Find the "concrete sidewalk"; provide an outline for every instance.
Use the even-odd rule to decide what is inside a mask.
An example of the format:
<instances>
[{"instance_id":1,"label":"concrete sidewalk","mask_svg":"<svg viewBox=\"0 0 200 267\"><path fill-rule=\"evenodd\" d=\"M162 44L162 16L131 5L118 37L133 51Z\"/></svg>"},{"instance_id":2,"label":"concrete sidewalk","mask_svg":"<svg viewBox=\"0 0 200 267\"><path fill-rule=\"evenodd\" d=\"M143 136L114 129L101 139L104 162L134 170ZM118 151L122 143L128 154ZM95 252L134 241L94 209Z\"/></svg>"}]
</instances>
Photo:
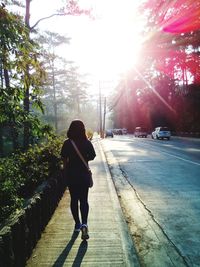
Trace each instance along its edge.
<instances>
[{"instance_id":1,"label":"concrete sidewalk","mask_svg":"<svg viewBox=\"0 0 200 267\"><path fill-rule=\"evenodd\" d=\"M88 224L90 239L87 241L81 241L81 234L73 235L74 224L69 207L70 199L68 190L67 189L50 221L42 235L42 236L28 261L26 266L30 267L45 266L52 266L56 267L67 266L77 266L106 267L110 266L114 267L123 266L139 266L139 264L133 242L124 219L112 180L100 145L98 141L94 141L94 145L97 156L90 165L93 171L94 185L90 190L89 195L89 201L90 207Z\"/></svg>"}]
</instances>

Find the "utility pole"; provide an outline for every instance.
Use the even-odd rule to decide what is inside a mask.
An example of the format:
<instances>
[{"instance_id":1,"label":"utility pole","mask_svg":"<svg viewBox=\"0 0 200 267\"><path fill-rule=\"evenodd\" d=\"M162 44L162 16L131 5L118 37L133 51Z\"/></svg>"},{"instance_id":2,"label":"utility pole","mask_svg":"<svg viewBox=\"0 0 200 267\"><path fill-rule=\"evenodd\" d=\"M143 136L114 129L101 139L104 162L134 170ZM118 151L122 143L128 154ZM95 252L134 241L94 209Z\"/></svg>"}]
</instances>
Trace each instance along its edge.
<instances>
[{"instance_id":1,"label":"utility pole","mask_svg":"<svg viewBox=\"0 0 200 267\"><path fill-rule=\"evenodd\" d=\"M103 119L103 137L105 133L105 126L106 112L106 97L104 97L104 106Z\"/></svg>"},{"instance_id":2,"label":"utility pole","mask_svg":"<svg viewBox=\"0 0 200 267\"><path fill-rule=\"evenodd\" d=\"M102 123L102 101L101 97L102 99L101 93L101 89L100 80L99 83L99 126L100 138L101 138L105 137L103 136Z\"/></svg>"}]
</instances>

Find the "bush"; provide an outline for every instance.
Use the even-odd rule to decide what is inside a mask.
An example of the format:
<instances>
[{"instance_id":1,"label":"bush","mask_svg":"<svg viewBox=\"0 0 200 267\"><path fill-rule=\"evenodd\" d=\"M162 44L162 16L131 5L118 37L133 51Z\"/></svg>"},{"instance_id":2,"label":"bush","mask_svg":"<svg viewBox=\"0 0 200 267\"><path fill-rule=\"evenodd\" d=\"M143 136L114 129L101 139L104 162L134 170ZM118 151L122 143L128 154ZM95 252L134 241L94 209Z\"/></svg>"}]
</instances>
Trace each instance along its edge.
<instances>
[{"instance_id":1,"label":"bush","mask_svg":"<svg viewBox=\"0 0 200 267\"><path fill-rule=\"evenodd\" d=\"M21 208L23 204L23 200L31 196L38 185L49 178L55 173L60 170L61 162L60 153L61 147L63 140L57 138L55 139L49 139L46 144L38 145L29 148L25 153L21 153L15 154L8 158L0 159L0 204L1 202L0 211L0 222L4 221L14 210Z\"/></svg>"},{"instance_id":2,"label":"bush","mask_svg":"<svg viewBox=\"0 0 200 267\"><path fill-rule=\"evenodd\" d=\"M92 140L93 136L93 131L89 129L86 131L86 134L89 140Z\"/></svg>"}]
</instances>

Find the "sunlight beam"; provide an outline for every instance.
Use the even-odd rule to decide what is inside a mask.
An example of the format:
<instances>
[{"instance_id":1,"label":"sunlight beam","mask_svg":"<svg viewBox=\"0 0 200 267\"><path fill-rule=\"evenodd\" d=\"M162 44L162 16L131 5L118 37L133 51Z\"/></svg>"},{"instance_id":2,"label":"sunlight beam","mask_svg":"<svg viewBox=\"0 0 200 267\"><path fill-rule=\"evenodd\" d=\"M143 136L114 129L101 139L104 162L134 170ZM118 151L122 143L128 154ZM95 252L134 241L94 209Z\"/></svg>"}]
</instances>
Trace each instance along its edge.
<instances>
[{"instance_id":1,"label":"sunlight beam","mask_svg":"<svg viewBox=\"0 0 200 267\"><path fill-rule=\"evenodd\" d=\"M140 77L153 92L161 101L169 110L176 114L176 110L172 108L160 94L155 90L152 86L142 75L134 66L135 73L136 72Z\"/></svg>"}]
</instances>

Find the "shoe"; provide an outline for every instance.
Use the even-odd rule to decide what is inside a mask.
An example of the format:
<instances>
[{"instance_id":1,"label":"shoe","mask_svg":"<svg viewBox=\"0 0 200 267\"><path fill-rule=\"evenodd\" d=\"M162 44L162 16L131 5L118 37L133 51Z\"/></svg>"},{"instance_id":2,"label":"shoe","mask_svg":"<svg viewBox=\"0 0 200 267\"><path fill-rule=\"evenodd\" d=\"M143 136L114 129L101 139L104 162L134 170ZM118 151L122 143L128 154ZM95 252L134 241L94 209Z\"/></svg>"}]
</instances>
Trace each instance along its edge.
<instances>
[{"instance_id":1,"label":"shoe","mask_svg":"<svg viewBox=\"0 0 200 267\"><path fill-rule=\"evenodd\" d=\"M81 228L81 224L80 223L76 223L74 228L74 232L80 232Z\"/></svg>"},{"instance_id":2,"label":"shoe","mask_svg":"<svg viewBox=\"0 0 200 267\"><path fill-rule=\"evenodd\" d=\"M88 228L86 224L83 224L81 227L82 234L81 237L82 240L86 240L89 239Z\"/></svg>"}]
</instances>

